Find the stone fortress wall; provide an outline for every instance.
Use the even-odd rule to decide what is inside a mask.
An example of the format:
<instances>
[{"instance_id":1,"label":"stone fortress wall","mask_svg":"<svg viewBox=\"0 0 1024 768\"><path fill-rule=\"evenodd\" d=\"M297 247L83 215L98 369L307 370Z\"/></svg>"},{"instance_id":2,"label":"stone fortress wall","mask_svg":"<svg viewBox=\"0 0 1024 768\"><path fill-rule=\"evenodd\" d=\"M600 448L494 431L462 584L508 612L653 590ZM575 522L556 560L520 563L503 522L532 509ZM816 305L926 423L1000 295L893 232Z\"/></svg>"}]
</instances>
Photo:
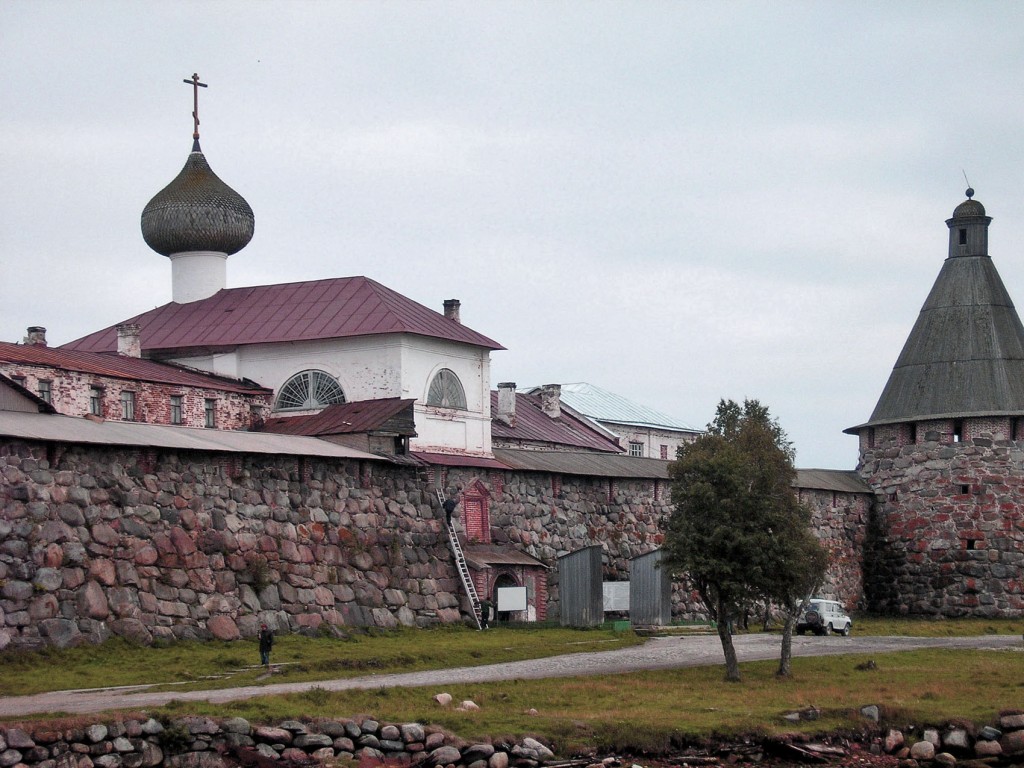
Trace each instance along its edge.
<instances>
[{"instance_id":1,"label":"stone fortress wall","mask_svg":"<svg viewBox=\"0 0 1024 768\"><path fill-rule=\"evenodd\" d=\"M67 644L85 639L100 641L112 633L145 642L155 638L233 637L254 635L261 620L285 632L331 626L419 626L460 621L461 586L446 543L432 487L418 471L385 463L281 457L193 454L13 441L0 443L0 645ZM671 510L667 483L551 475L546 473L449 468L443 481L451 489L481 483L491 495L489 511L493 543L517 547L548 565L548 618L558 616L557 557L595 543L604 547L604 579L628 580L630 559L661 545L661 522ZM862 502L850 497L834 507L828 494L824 530L838 567L826 591L854 605L860 593L858 541ZM698 619L697 606L682 589L675 589L675 616Z\"/></svg>"}]
</instances>

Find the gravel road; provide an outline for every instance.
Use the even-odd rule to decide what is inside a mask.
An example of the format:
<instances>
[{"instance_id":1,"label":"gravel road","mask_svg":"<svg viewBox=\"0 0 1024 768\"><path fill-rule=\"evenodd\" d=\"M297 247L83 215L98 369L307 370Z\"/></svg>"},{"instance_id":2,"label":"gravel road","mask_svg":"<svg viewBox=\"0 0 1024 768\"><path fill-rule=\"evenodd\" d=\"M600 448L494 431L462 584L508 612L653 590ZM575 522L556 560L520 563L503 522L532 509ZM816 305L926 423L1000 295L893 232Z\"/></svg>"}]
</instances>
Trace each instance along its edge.
<instances>
[{"instance_id":1,"label":"gravel road","mask_svg":"<svg viewBox=\"0 0 1024 768\"><path fill-rule=\"evenodd\" d=\"M153 691L146 686L68 691L0 698L0 717L14 717L51 712L83 714L115 709L143 709L161 706L171 700L224 702L264 695L300 692L315 686L330 690L360 689L401 686L443 686L513 679L531 679L610 674L722 664L722 649L717 635L653 638L644 645L614 650L576 653L540 659L481 666L292 683L283 683L203 691ZM938 647L1024 651L1024 642L1017 636L954 637L950 638L854 637L793 637L793 657L802 657L856 653L880 653ZM780 636L771 634L738 635L734 639L740 662L768 659L778 657Z\"/></svg>"}]
</instances>

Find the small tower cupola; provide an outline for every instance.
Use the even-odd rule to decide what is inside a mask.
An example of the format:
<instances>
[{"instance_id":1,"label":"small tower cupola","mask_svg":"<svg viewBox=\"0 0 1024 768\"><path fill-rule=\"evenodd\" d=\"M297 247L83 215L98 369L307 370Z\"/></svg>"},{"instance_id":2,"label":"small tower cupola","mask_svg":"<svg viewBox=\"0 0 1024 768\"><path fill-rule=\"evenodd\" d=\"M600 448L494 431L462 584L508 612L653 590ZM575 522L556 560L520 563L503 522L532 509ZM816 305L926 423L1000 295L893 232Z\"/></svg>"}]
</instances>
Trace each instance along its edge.
<instances>
[{"instance_id":1,"label":"small tower cupola","mask_svg":"<svg viewBox=\"0 0 1024 768\"><path fill-rule=\"evenodd\" d=\"M148 202L142 213L141 228L145 242L156 252L168 257L172 263L172 300L178 303L186 303L209 297L226 287L226 259L249 244L254 232L254 214L246 200L217 176L210 167L199 145L198 87L207 87L194 76L185 83L193 84L195 93L193 148L178 176Z\"/></svg>"},{"instance_id":2,"label":"small tower cupola","mask_svg":"<svg viewBox=\"0 0 1024 768\"><path fill-rule=\"evenodd\" d=\"M946 221L950 231L948 257L971 256L988 256L988 227L992 220L986 213L984 206L973 198L974 190L970 187L966 191L967 199L956 207L951 218Z\"/></svg>"}]
</instances>

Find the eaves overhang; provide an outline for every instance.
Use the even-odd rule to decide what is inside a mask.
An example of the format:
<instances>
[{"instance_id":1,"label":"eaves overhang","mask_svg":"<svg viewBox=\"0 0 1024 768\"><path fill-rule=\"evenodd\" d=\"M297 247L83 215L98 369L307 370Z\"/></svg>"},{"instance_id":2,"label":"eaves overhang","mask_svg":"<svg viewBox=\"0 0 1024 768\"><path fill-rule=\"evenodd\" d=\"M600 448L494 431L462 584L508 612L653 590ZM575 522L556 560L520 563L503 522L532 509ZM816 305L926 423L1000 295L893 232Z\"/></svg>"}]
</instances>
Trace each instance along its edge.
<instances>
[{"instance_id":1,"label":"eaves overhang","mask_svg":"<svg viewBox=\"0 0 1024 768\"><path fill-rule=\"evenodd\" d=\"M874 420L844 429L844 434L857 435L861 429L898 424L951 419L959 420L975 418L1010 417L1024 417L1024 411L1002 411L986 410L971 412L953 412L915 415L904 417Z\"/></svg>"}]
</instances>

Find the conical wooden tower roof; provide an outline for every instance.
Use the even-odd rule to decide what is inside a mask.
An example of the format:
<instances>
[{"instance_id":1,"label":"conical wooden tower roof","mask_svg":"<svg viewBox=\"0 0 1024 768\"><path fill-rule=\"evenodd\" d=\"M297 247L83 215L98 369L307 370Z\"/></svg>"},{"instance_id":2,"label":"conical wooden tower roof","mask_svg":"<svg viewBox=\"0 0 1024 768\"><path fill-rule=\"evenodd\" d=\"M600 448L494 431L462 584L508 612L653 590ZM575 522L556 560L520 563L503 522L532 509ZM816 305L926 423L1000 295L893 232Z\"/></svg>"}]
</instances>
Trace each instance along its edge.
<instances>
[{"instance_id":1,"label":"conical wooden tower roof","mask_svg":"<svg viewBox=\"0 0 1024 768\"><path fill-rule=\"evenodd\" d=\"M988 227L991 221L982 205L971 198L973 190L968 189L968 199L959 205L946 223L950 230L949 253L868 422L845 431L855 434L859 429L876 425L937 419L1006 415L1024 415L1024 327L988 252Z\"/></svg>"}]
</instances>

